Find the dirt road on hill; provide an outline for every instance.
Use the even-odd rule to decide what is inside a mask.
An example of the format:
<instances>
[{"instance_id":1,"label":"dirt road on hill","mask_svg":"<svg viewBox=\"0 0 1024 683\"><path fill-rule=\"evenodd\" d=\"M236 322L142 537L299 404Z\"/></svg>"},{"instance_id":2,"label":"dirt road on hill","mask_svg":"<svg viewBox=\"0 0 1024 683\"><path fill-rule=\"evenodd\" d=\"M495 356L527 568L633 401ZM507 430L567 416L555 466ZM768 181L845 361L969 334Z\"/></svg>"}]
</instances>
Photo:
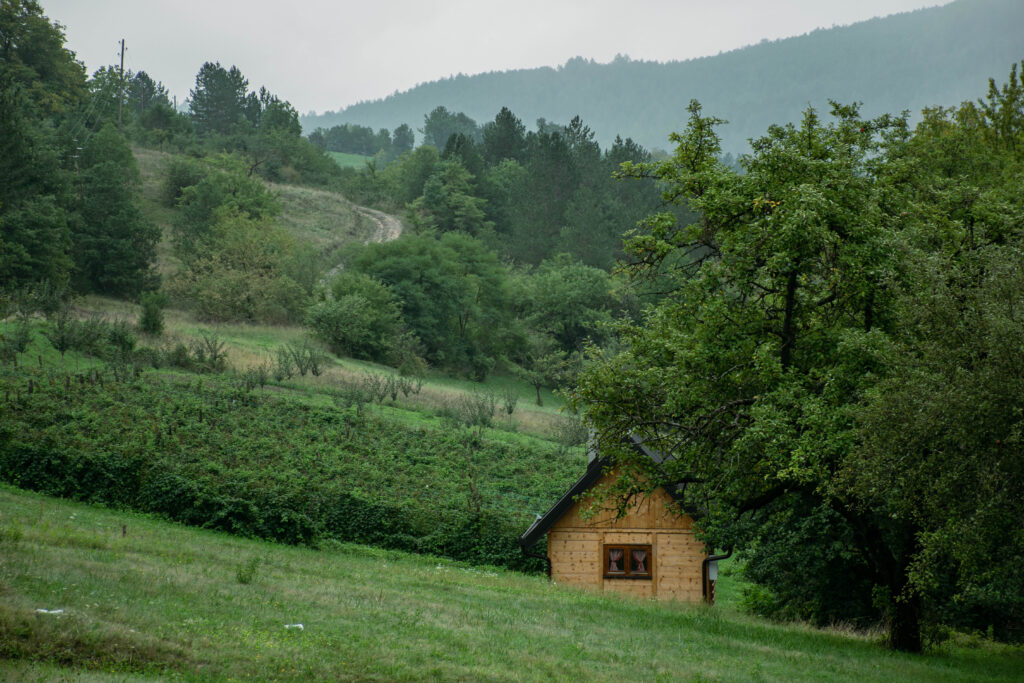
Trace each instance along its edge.
<instances>
[{"instance_id":1,"label":"dirt road on hill","mask_svg":"<svg viewBox=\"0 0 1024 683\"><path fill-rule=\"evenodd\" d=\"M375 226L373 234L364 241L365 244L374 243L380 243L395 240L400 236L403 230L402 224L396 217L377 210L352 204L352 208L361 215L369 219ZM344 267L344 263L339 263L323 275L321 282L327 283Z\"/></svg>"},{"instance_id":2,"label":"dirt road on hill","mask_svg":"<svg viewBox=\"0 0 1024 683\"><path fill-rule=\"evenodd\" d=\"M377 243L391 241L398 238L402 232L402 223L395 217L377 210L353 205L356 211L373 222L376 226L374 234L366 240L366 243L376 242Z\"/></svg>"}]
</instances>

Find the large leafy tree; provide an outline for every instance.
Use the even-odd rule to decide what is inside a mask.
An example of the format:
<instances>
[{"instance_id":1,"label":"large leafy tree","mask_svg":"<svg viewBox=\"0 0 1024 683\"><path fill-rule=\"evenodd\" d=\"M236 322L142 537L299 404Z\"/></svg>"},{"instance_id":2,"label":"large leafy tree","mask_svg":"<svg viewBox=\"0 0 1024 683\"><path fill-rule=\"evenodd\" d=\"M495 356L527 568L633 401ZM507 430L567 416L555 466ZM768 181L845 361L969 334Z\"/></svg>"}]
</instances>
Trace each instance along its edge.
<instances>
[{"instance_id":1,"label":"large leafy tree","mask_svg":"<svg viewBox=\"0 0 1024 683\"><path fill-rule=\"evenodd\" d=\"M415 136L413 131L409 125L403 123L394 129L392 136L392 140L393 156L397 157L409 152L413 149L415 141Z\"/></svg>"},{"instance_id":2,"label":"large leafy tree","mask_svg":"<svg viewBox=\"0 0 1024 683\"><path fill-rule=\"evenodd\" d=\"M424 184L422 195L410 205L410 212L414 223L420 227L436 229L442 232L460 231L479 237L489 234L493 229L493 223L487 220L484 208L486 201L475 196L474 177L459 161L445 161L439 163L431 175Z\"/></svg>"},{"instance_id":3,"label":"large leafy tree","mask_svg":"<svg viewBox=\"0 0 1024 683\"><path fill-rule=\"evenodd\" d=\"M920 650L923 619L988 629L1009 638L1020 619L1024 541L1014 523L1024 513L1020 352L1024 345L1019 274L1024 266L1024 206L1021 199L1021 93L1012 80L1005 88L990 87L988 100L951 110L929 110L913 134L901 119L862 120L855 108L835 106L829 126L808 111L801 126L773 127L741 161L742 175L717 163L716 123L691 104L691 119L672 160L623 167L626 175L659 178L667 202L685 202L698 218L683 227L668 213L652 216L628 243L631 276L665 297L646 310L641 324L622 324L623 352L598 354L576 394L611 452L626 432L676 456L668 472L655 471L625 451L618 454L624 468L644 475L626 483L686 481L689 502L705 510L701 523L708 542L744 552L750 576L767 588L753 603L766 611L820 621L884 618L893 648Z\"/></svg>"},{"instance_id":4,"label":"large leafy tree","mask_svg":"<svg viewBox=\"0 0 1024 683\"><path fill-rule=\"evenodd\" d=\"M80 169L75 178L77 197L72 239L78 290L125 296L137 296L142 290L155 288L157 279L152 267L155 260L155 249L160 237L160 229L145 219L136 201L140 182L139 172L127 142L114 128L112 124L107 124L101 131L90 137L83 149L79 163Z\"/></svg>"},{"instance_id":5,"label":"large leafy tree","mask_svg":"<svg viewBox=\"0 0 1024 683\"><path fill-rule=\"evenodd\" d=\"M814 514L835 543L792 549L795 556L822 551L822 556L866 565L872 582L891 595L892 644L900 649L920 649L918 602L908 587L908 569L917 549L915 528L890 519L886 510L867 509L841 485L841 474L856 440L853 408L870 383L871 359L859 349L884 335L892 297L886 285L894 268L886 207L880 202L873 167L879 136L903 129L902 120L864 121L853 107L834 107L834 123L825 125L809 110L800 126L773 127L744 161L745 174L736 174L719 163L715 119L702 116L699 105L692 102L688 130L672 137L679 146L670 161L624 166L626 175L653 176L664 183L667 202L685 202L700 215L696 223L680 226L671 212L654 215L628 243L633 278L650 282L667 295L647 311L640 325L625 324L619 329L626 347L619 355L605 354L583 375L577 396L611 452L623 434L636 433L652 446L677 455L667 479L696 479L686 493L707 509L702 523L711 543L756 547L760 530L792 530L795 509ZM646 464L621 451L623 464L642 471ZM664 475L647 470L649 480L665 484Z\"/></svg>"},{"instance_id":6,"label":"large leafy tree","mask_svg":"<svg viewBox=\"0 0 1024 683\"><path fill-rule=\"evenodd\" d=\"M496 256L476 239L459 231L436 236L432 234L409 234L391 242L365 245L346 261L346 268L368 275L388 286L401 305L404 323L423 342L426 360L437 365L461 371L479 378L485 377L512 341L511 333L509 290L506 271Z\"/></svg>"},{"instance_id":7,"label":"large leafy tree","mask_svg":"<svg viewBox=\"0 0 1024 683\"><path fill-rule=\"evenodd\" d=\"M2 287L18 287L43 281L62 286L67 283L71 266L69 220L72 200L68 167L73 156L72 137L84 130L78 116L86 93L84 68L65 47L63 29L44 15L38 3L32 0L3 0L0 4L0 282Z\"/></svg>"},{"instance_id":8,"label":"large leafy tree","mask_svg":"<svg viewBox=\"0 0 1024 683\"><path fill-rule=\"evenodd\" d=\"M0 86L6 88L16 84L22 87L39 115L46 117L71 112L85 96L85 73L83 65L74 59L74 54L65 48L63 28L44 15L39 3L34 0L1 0L0 6Z\"/></svg>"},{"instance_id":9,"label":"large leafy tree","mask_svg":"<svg viewBox=\"0 0 1024 683\"><path fill-rule=\"evenodd\" d=\"M896 324L889 343L875 352L886 369L860 409L860 443L846 469L846 481L870 507L889 510L891 515L918 529L920 550L911 564L911 581L934 619L1020 640L1024 607L1024 540L1017 522L1023 514L1024 466L1021 440L1024 433L1024 377L1020 361L1024 340L1024 195L1024 96L1014 67L1002 88L991 82L986 99L951 109L929 109L912 137L891 141L884 178L889 192L905 199L897 218L905 243L905 284L896 303Z\"/></svg>"},{"instance_id":10,"label":"large leafy tree","mask_svg":"<svg viewBox=\"0 0 1024 683\"><path fill-rule=\"evenodd\" d=\"M59 285L67 284L71 265L68 253L70 242L67 205L69 200L68 174L60 168L59 150L50 136L30 119L28 97L18 85L0 89L0 278L7 286L16 287L43 281Z\"/></svg>"}]
</instances>

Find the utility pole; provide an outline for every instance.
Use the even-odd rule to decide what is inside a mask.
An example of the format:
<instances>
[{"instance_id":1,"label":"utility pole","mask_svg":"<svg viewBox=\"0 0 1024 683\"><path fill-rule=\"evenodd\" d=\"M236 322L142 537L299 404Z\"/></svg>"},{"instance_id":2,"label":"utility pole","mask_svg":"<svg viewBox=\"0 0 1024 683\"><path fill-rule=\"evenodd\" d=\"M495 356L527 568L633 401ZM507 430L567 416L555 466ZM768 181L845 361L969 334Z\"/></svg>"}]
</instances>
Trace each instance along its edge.
<instances>
[{"instance_id":1,"label":"utility pole","mask_svg":"<svg viewBox=\"0 0 1024 683\"><path fill-rule=\"evenodd\" d=\"M124 83L124 63L125 41L122 37L120 42L121 46L120 53L119 91L118 98L118 118L117 125L118 133L121 134L122 124L122 110Z\"/></svg>"}]
</instances>

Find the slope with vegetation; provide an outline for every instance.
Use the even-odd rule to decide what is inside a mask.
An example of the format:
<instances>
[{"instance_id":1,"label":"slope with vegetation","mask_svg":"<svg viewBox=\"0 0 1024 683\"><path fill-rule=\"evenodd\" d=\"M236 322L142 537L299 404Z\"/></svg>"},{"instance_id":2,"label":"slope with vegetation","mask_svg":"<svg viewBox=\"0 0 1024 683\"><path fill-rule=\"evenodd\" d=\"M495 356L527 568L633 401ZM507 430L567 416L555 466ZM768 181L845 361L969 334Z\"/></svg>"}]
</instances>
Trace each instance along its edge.
<instances>
[{"instance_id":1,"label":"slope with vegetation","mask_svg":"<svg viewBox=\"0 0 1024 683\"><path fill-rule=\"evenodd\" d=\"M965 631L1017 642L1023 623L1021 401L1024 90L1015 68L979 102L925 110L916 129L902 116L865 117L858 106L833 105L831 123L809 109L800 125L773 126L739 162L723 162L715 120L694 103L674 156L658 158L627 139L603 151L582 118L529 131L507 107L481 128L468 115L437 106L424 118L427 144L408 151L406 131L324 130L320 136L391 142L359 171L342 169L299 132L294 109L264 90L252 91L238 69L203 64L187 116L162 106L160 85L138 72L125 80L133 99L120 134L111 123L122 79L108 68L87 78L35 1L4 3L0 72L0 397L0 476L7 482L252 536L317 546L352 540L528 569L514 537L580 470L586 425L557 411L550 388L575 386L568 408L583 412L608 455L629 432L676 456L673 467L653 473L623 454L622 505L664 476L686 481L709 545L736 550L751 580L744 605L770 617L885 628L896 649L939 648ZM409 227L395 240L373 243L378 215L350 204L337 191L363 203L404 213Z\"/></svg>"},{"instance_id":2,"label":"slope with vegetation","mask_svg":"<svg viewBox=\"0 0 1024 683\"><path fill-rule=\"evenodd\" d=\"M696 680L1003 681L1020 680L1024 667L1020 651L975 639L962 639L924 657L896 654L877 648L873 638L841 629L819 630L800 625L776 625L737 612L724 593L715 609L629 600L555 587L540 577L344 543L317 550L263 543L209 531L188 529L145 517L0 488L0 676L8 680L67 680L342 680L346 679L419 680Z\"/></svg>"}]
</instances>

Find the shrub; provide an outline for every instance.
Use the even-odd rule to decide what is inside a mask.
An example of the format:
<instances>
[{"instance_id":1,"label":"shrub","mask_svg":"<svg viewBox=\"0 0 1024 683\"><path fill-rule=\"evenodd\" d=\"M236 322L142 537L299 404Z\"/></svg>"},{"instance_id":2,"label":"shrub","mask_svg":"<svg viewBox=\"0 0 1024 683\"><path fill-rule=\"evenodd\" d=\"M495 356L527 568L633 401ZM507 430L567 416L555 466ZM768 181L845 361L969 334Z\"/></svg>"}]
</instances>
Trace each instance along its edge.
<instances>
[{"instance_id":1,"label":"shrub","mask_svg":"<svg viewBox=\"0 0 1024 683\"><path fill-rule=\"evenodd\" d=\"M208 331L202 331L199 338L191 345L191 356L197 370L201 372L222 373L227 367L227 360L224 341L215 333Z\"/></svg>"},{"instance_id":2,"label":"shrub","mask_svg":"<svg viewBox=\"0 0 1024 683\"><path fill-rule=\"evenodd\" d=\"M186 187L196 185L205 178L208 172L202 163L196 160L179 157L172 157L166 167L164 181L161 188L161 199L165 206L172 207L176 206Z\"/></svg>"},{"instance_id":3,"label":"shrub","mask_svg":"<svg viewBox=\"0 0 1024 683\"><path fill-rule=\"evenodd\" d=\"M321 374L327 361L327 355L321 350L312 345L307 339L300 344L289 344L284 347L293 367L304 377L308 372L317 377Z\"/></svg>"},{"instance_id":4,"label":"shrub","mask_svg":"<svg viewBox=\"0 0 1024 683\"><path fill-rule=\"evenodd\" d=\"M144 333L154 336L158 336L162 334L164 325L163 309L168 303L166 294L158 292L143 292L140 298L140 302L142 310L139 322L139 329Z\"/></svg>"},{"instance_id":5,"label":"shrub","mask_svg":"<svg viewBox=\"0 0 1024 683\"><path fill-rule=\"evenodd\" d=\"M291 378L296 370L292 355L286 346L281 346L276 349L272 373L275 380L280 382Z\"/></svg>"},{"instance_id":6,"label":"shrub","mask_svg":"<svg viewBox=\"0 0 1024 683\"><path fill-rule=\"evenodd\" d=\"M106 335L109 345L120 359L124 359L128 358L135 347L137 340L129 324L123 320L118 320L107 325Z\"/></svg>"}]
</instances>

